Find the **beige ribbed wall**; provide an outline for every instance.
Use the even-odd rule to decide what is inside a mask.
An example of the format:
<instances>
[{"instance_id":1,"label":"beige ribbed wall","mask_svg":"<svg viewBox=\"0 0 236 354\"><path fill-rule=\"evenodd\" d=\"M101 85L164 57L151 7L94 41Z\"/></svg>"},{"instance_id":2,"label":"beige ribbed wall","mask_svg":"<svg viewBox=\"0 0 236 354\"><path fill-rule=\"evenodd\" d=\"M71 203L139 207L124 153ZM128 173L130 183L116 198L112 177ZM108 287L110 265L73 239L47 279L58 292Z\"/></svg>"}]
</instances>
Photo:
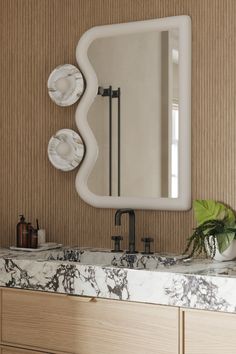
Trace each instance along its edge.
<instances>
[{"instance_id":1,"label":"beige ribbed wall","mask_svg":"<svg viewBox=\"0 0 236 354\"><path fill-rule=\"evenodd\" d=\"M110 236L118 231L113 226L114 210L95 209L87 205L79 198L74 187L76 172L66 173L59 172L48 163L46 150L49 138L57 130L65 127L76 129L74 120L75 106L68 108L57 107L48 97L46 86L48 75L54 67L62 63L75 63L75 47L82 33L92 26L119 22L123 22L183 14L190 15L192 20L192 198L213 198L227 203L236 208L236 171L235 167L236 153L236 21L236 0L0 0L0 36L1 44L0 81L1 93L0 97L1 137L0 209L1 245L7 246L14 243L17 215L23 211L32 222L37 217L45 228L51 241L91 246L110 246ZM154 236L156 250L180 251L194 224L192 212L177 212L137 211L137 232L139 240L143 235ZM121 233L126 233L126 224Z\"/></svg>"}]
</instances>

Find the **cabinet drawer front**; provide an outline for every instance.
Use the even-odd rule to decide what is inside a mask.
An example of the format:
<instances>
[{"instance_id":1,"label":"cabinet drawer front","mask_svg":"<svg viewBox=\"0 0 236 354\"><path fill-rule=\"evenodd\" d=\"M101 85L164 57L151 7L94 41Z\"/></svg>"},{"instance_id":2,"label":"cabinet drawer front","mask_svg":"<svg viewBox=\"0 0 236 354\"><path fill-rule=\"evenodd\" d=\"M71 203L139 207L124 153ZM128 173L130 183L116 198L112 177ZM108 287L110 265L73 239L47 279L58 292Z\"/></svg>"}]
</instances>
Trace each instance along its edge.
<instances>
[{"instance_id":1,"label":"cabinet drawer front","mask_svg":"<svg viewBox=\"0 0 236 354\"><path fill-rule=\"evenodd\" d=\"M184 311L184 320L185 354L231 354L236 353L236 315L232 314L219 313L207 311L189 310Z\"/></svg>"},{"instance_id":2,"label":"cabinet drawer front","mask_svg":"<svg viewBox=\"0 0 236 354\"><path fill-rule=\"evenodd\" d=\"M23 291L9 290L4 290L2 296L3 309L2 314L2 338L3 342L13 343L51 350L63 351L68 353L89 354L132 354L178 354L178 324L179 310L175 308L110 300L94 299L62 295Z\"/></svg>"}]
</instances>

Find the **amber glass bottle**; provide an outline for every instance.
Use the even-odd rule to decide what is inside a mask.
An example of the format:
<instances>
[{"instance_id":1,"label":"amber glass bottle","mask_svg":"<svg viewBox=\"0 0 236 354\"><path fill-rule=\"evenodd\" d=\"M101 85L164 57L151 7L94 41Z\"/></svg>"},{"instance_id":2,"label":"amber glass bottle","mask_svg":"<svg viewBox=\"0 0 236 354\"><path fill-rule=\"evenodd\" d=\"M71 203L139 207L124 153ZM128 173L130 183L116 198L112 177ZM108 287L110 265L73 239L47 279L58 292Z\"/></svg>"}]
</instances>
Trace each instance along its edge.
<instances>
[{"instance_id":1,"label":"amber glass bottle","mask_svg":"<svg viewBox=\"0 0 236 354\"><path fill-rule=\"evenodd\" d=\"M28 226L26 222L25 221L24 215L20 215L20 220L17 225L16 229L17 233L17 247L26 248L28 247Z\"/></svg>"},{"instance_id":2,"label":"amber glass bottle","mask_svg":"<svg viewBox=\"0 0 236 354\"><path fill-rule=\"evenodd\" d=\"M31 245L31 241L33 228L31 224L32 223L28 223L27 225L28 233L28 247L31 248L32 248Z\"/></svg>"}]
</instances>

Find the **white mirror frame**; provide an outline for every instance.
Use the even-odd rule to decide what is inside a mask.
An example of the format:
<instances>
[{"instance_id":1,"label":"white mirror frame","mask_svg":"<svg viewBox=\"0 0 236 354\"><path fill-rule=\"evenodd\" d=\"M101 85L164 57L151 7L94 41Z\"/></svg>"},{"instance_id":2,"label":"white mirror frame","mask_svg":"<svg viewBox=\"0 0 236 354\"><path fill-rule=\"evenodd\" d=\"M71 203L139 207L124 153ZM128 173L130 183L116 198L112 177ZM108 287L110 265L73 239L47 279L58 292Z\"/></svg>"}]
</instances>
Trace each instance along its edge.
<instances>
[{"instance_id":1,"label":"white mirror frame","mask_svg":"<svg viewBox=\"0 0 236 354\"><path fill-rule=\"evenodd\" d=\"M189 16L177 16L151 20L109 25L94 27L85 32L79 41L76 50L76 58L80 68L85 78L87 87L83 96L78 105L76 112L76 123L86 145L86 152L85 157L76 178L76 188L81 198L87 203L95 207L104 208L125 208L159 210L188 210L191 206L191 20ZM96 139L88 123L87 116L90 107L97 96L98 86L98 82L96 74L88 58L88 48L93 41L100 38L151 31L167 31L173 29L179 29L179 76L180 78L179 87L180 133L179 146L179 198L124 197L100 196L91 192L88 187L88 179L97 159L98 153L98 147Z\"/></svg>"}]
</instances>

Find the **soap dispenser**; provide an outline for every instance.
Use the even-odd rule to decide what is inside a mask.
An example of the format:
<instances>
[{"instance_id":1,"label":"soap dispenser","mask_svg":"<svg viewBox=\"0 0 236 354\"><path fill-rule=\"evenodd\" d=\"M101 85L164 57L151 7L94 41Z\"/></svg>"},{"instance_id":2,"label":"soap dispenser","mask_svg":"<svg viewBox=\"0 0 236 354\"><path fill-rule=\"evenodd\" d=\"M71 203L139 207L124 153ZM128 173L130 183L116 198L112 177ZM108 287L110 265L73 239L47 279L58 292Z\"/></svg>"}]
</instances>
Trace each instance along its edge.
<instances>
[{"instance_id":1,"label":"soap dispenser","mask_svg":"<svg viewBox=\"0 0 236 354\"><path fill-rule=\"evenodd\" d=\"M24 215L20 215L20 220L17 225L16 229L17 233L17 247L23 248L27 248L28 246L28 225L25 219Z\"/></svg>"}]
</instances>

